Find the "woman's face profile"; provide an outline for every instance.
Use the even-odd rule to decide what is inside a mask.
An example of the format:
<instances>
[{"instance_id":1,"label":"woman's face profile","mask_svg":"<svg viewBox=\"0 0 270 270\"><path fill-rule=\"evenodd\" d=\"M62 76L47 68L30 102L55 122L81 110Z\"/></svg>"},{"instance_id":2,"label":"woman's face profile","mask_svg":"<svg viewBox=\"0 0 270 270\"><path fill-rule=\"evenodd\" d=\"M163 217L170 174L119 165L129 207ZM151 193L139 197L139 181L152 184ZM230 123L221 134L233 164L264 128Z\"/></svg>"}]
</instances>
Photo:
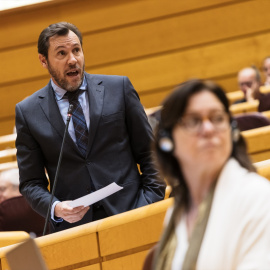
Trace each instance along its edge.
<instances>
[{"instance_id":1,"label":"woman's face profile","mask_svg":"<svg viewBox=\"0 0 270 270\"><path fill-rule=\"evenodd\" d=\"M228 114L226 113L223 105L214 94L207 90L203 90L191 96L188 102L186 110L179 122L173 129L172 134L175 145L174 154L181 166L205 166L206 169L208 166L221 168L229 157L232 149L231 135L231 131Z\"/></svg>"}]
</instances>

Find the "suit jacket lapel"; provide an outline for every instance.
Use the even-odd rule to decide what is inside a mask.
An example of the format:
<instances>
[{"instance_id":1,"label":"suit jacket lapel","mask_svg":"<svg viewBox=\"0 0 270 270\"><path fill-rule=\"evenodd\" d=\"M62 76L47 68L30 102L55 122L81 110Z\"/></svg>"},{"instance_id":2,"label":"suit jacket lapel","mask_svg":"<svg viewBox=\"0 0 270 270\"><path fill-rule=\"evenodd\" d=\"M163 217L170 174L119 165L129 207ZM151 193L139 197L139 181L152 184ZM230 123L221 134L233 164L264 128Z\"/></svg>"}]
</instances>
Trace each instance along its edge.
<instances>
[{"instance_id":1,"label":"suit jacket lapel","mask_svg":"<svg viewBox=\"0 0 270 270\"><path fill-rule=\"evenodd\" d=\"M43 88L43 90L39 96L39 102L42 109L48 120L59 135L60 135L62 139L64 134L65 128L65 124L61 115L59 108L55 99L54 93L50 81L47 86ZM75 150L79 152L79 150L68 133L66 137L66 142L72 145Z\"/></svg>"},{"instance_id":2,"label":"suit jacket lapel","mask_svg":"<svg viewBox=\"0 0 270 270\"><path fill-rule=\"evenodd\" d=\"M88 149L88 153L90 152L93 142L97 128L101 115L103 106L104 90L104 86L100 85L102 82L102 80L95 78L94 75L86 74L86 76L88 87L89 102L90 116L90 127L89 134Z\"/></svg>"}]
</instances>

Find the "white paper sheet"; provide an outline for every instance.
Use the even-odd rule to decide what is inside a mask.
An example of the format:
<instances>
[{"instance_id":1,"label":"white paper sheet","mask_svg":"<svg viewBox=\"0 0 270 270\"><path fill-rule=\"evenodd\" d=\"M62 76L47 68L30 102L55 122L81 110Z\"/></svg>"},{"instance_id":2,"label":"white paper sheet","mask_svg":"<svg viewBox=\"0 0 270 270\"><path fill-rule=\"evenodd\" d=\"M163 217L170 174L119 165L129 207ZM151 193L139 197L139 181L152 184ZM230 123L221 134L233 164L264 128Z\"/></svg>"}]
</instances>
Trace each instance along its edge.
<instances>
[{"instance_id":1,"label":"white paper sheet","mask_svg":"<svg viewBox=\"0 0 270 270\"><path fill-rule=\"evenodd\" d=\"M107 186L96 191L87 195L77 199L67 203L72 207L82 206L82 205L86 207L87 206L94 204L94 203L103 199L124 188L120 186L113 182Z\"/></svg>"}]
</instances>

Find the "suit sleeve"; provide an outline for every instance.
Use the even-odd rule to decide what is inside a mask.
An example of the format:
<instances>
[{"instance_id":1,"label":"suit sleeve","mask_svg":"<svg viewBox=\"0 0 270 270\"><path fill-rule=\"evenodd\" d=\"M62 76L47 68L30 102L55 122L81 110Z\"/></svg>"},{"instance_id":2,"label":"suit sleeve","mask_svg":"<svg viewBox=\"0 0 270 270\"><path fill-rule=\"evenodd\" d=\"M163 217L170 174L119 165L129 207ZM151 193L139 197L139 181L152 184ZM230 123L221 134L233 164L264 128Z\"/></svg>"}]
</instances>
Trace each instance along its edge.
<instances>
[{"instance_id":1,"label":"suit sleeve","mask_svg":"<svg viewBox=\"0 0 270 270\"><path fill-rule=\"evenodd\" d=\"M140 166L141 174L141 188L138 195L137 202L137 207L155 202L163 199L165 194L165 182L161 179L157 170L156 170L152 160L151 145L153 138L153 133L144 110L137 93L130 81L127 77L124 77L125 104L126 118L126 123L129 135L130 141L131 146L135 161Z\"/></svg>"},{"instance_id":2,"label":"suit sleeve","mask_svg":"<svg viewBox=\"0 0 270 270\"><path fill-rule=\"evenodd\" d=\"M48 180L45 173L45 167L43 155L39 145L34 138L31 133L27 125L27 121L19 104L16 104L16 124L17 136L16 140L17 156L17 160L19 169L20 179L20 186L19 184L20 191L34 210L44 217L46 216L50 201L50 194L48 190L49 181ZM54 198L53 202L58 199Z\"/></svg>"}]
</instances>

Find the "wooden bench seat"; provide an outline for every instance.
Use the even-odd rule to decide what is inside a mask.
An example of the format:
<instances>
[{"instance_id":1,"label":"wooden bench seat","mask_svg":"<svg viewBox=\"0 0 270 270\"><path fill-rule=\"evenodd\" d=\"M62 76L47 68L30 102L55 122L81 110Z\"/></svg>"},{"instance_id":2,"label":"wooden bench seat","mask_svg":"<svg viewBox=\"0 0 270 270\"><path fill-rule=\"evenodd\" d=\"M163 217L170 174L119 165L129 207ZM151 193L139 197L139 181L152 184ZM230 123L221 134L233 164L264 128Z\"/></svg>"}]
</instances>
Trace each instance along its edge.
<instances>
[{"instance_id":1,"label":"wooden bench seat","mask_svg":"<svg viewBox=\"0 0 270 270\"><path fill-rule=\"evenodd\" d=\"M17 135L15 134L8 134L10 135L6 135L0 136L0 150L4 150L8 148L14 148L15 146L15 140Z\"/></svg>"},{"instance_id":2,"label":"wooden bench seat","mask_svg":"<svg viewBox=\"0 0 270 270\"><path fill-rule=\"evenodd\" d=\"M232 92L226 93L226 95L229 101L230 106L231 105L238 100L240 100L244 98L244 95L242 91L240 90L236 90L238 91L234 91Z\"/></svg>"},{"instance_id":3,"label":"wooden bench seat","mask_svg":"<svg viewBox=\"0 0 270 270\"><path fill-rule=\"evenodd\" d=\"M231 105L229 108L229 109L233 116L234 115L244 113L254 112L258 112L258 108L259 102L258 100L254 100L253 102L245 102Z\"/></svg>"},{"instance_id":4,"label":"wooden bench seat","mask_svg":"<svg viewBox=\"0 0 270 270\"><path fill-rule=\"evenodd\" d=\"M270 135L270 126L267 126L263 127L250 130L244 131L243 130L242 134L246 141L247 142L248 152L250 155L253 162L257 162L265 160L270 159L270 145L269 141Z\"/></svg>"},{"instance_id":5,"label":"wooden bench seat","mask_svg":"<svg viewBox=\"0 0 270 270\"><path fill-rule=\"evenodd\" d=\"M17 161L10 161L12 162L8 162L0 163L0 172L5 170L17 168L18 166Z\"/></svg>"},{"instance_id":6,"label":"wooden bench seat","mask_svg":"<svg viewBox=\"0 0 270 270\"><path fill-rule=\"evenodd\" d=\"M259 101L257 100L252 101L254 102L246 102L230 105L230 112L234 115L245 113L254 112L258 112ZM154 107L145 109L145 111L148 116L154 113L162 108L162 106L156 106L158 107Z\"/></svg>"},{"instance_id":7,"label":"wooden bench seat","mask_svg":"<svg viewBox=\"0 0 270 270\"><path fill-rule=\"evenodd\" d=\"M11 149L1 150L0 153L0 163L2 163L16 161L16 148L9 148Z\"/></svg>"},{"instance_id":8,"label":"wooden bench seat","mask_svg":"<svg viewBox=\"0 0 270 270\"><path fill-rule=\"evenodd\" d=\"M269 119L270 119L270 110L266 111L260 113Z\"/></svg>"},{"instance_id":9,"label":"wooden bench seat","mask_svg":"<svg viewBox=\"0 0 270 270\"><path fill-rule=\"evenodd\" d=\"M254 163L254 164L256 168L258 173L262 176L268 179L269 181L270 179L270 159L266 159L268 160L264 160L259 162Z\"/></svg>"}]
</instances>

